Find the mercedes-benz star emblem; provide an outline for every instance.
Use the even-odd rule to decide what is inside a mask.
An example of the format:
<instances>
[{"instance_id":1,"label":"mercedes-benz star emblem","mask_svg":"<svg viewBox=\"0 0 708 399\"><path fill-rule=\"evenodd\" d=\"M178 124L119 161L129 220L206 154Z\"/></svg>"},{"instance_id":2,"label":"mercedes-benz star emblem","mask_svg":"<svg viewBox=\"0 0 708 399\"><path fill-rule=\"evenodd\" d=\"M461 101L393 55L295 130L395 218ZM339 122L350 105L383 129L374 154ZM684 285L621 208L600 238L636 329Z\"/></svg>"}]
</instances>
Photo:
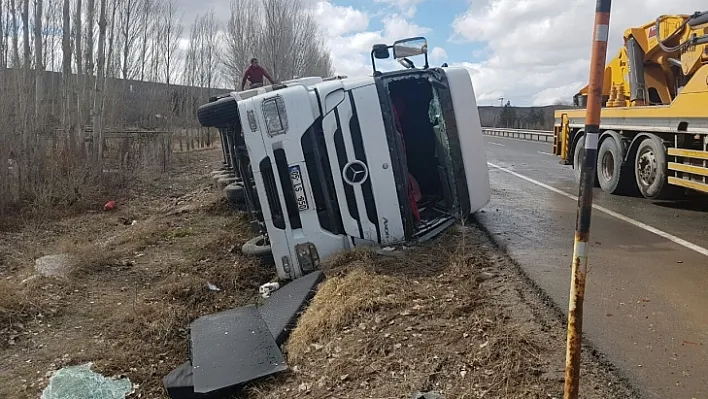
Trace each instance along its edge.
<instances>
[{"instance_id":1,"label":"mercedes-benz star emblem","mask_svg":"<svg viewBox=\"0 0 708 399\"><path fill-rule=\"evenodd\" d=\"M356 160L351 162L344 166L343 171L343 177L344 181L351 185L357 185L363 183L368 177L369 172L367 167L362 161Z\"/></svg>"}]
</instances>

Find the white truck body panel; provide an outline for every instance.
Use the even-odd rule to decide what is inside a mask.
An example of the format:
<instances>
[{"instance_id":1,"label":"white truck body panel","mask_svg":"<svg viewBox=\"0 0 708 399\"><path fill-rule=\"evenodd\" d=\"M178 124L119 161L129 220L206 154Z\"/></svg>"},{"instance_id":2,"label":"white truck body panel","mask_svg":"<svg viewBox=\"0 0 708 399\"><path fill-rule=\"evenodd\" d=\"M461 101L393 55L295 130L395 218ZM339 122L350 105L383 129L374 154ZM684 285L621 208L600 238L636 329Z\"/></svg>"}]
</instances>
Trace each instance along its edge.
<instances>
[{"instance_id":1,"label":"white truck body panel","mask_svg":"<svg viewBox=\"0 0 708 399\"><path fill-rule=\"evenodd\" d=\"M445 69L449 84L454 108L463 112L456 112L455 116L458 129L468 187L471 213L477 212L489 203L491 196L489 173L479 173L483 170L488 170L484 139L481 130L481 124L473 86L467 69L454 67Z\"/></svg>"},{"instance_id":2,"label":"white truck body panel","mask_svg":"<svg viewBox=\"0 0 708 399\"><path fill-rule=\"evenodd\" d=\"M358 245L388 245L402 242L406 237L392 161L376 80L372 77L327 81L307 80L299 84L275 91L263 88L233 94L238 100L239 113L262 213L279 278L288 280L297 278L307 273L300 265L296 248L300 244L314 244L319 258L325 258ZM458 132L469 198L470 212L476 212L489 202L491 194L482 133L473 88L468 72L461 68L445 68L448 81ZM325 144L321 150L327 153L333 188L341 221L342 233L336 234L323 228L315 199L314 184L318 178L309 171L303 145L303 136L314 127L319 127ZM285 154L289 180L292 167L299 167L301 182L309 208L298 210L299 226L293 226L286 198L289 187L283 187L283 164L279 172L275 154ZM263 108L264 102L275 97L282 99L288 127L285 133L272 136L268 133ZM368 178L355 183L347 182L342 173L351 163L364 164ZM266 178L260 168L262 160L270 164L273 176L269 180L277 193L277 198L269 199L267 195ZM275 216L271 212L272 206L281 210L283 215L276 226ZM248 123L255 119L255 127ZM279 204L270 204L272 199Z\"/></svg>"}]
</instances>

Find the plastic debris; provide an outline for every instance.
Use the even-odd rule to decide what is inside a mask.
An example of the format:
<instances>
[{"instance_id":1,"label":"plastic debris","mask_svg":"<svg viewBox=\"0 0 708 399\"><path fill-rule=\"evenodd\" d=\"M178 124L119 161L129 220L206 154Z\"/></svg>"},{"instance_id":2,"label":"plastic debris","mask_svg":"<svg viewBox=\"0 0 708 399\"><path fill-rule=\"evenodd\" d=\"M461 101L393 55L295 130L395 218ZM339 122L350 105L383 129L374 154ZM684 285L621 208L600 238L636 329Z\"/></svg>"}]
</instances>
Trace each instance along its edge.
<instances>
[{"instance_id":1,"label":"plastic debris","mask_svg":"<svg viewBox=\"0 0 708 399\"><path fill-rule=\"evenodd\" d=\"M69 271L71 260L68 254L58 254L56 255L47 255L36 260L35 265L35 271L40 275L44 277L65 277Z\"/></svg>"},{"instance_id":2,"label":"plastic debris","mask_svg":"<svg viewBox=\"0 0 708 399\"><path fill-rule=\"evenodd\" d=\"M104 206L104 211L110 211L116 209L117 205L116 201L108 201Z\"/></svg>"},{"instance_id":3,"label":"plastic debris","mask_svg":"<svg viewBox=\"0 0 708 399\"><path fill-rule=\"evenodd\" d=\"M50 379L49 384L42 393L41 399L82 399L86 398L99 399L124 399L133 392L133 386L129 379L112 379L91 371L92 362L83 365L67 367L58 370Z\"/></svg>"},{"instance_id":4,"label":"plastic debris","mask_svg":"<svg viewBox=\"0 0 708 399\"><path fill-rule=\"evenodd\" d=\"M207 283L207 286L210 291L218 292L222 290L221 289L215 285L211 283Z\"/></svg>"},{"instance_id":5,"label":"plastic debris","mask_svg":"<svg viewBox=\"0 0 708 399\"><path fill-rule=\"evenodd\" d=\"M412 395L412 399L444 399L444 397L440 394L436 392L427 392L423 393L421 392L417 392Z\"/></svg>"},{"instance_id":6,"label":"plastic debris","mask_svg":"<svg viewBox=\"0 0 708 399\"><path fill-rule=\"evenodd\" d=\"M259 287L259 292L263 298L268 298L272 292L273 292L279 289L280 287L279 283L275 282L271 282L269 283L263 284L263 285Z\"/></svg>"}]
</instances>

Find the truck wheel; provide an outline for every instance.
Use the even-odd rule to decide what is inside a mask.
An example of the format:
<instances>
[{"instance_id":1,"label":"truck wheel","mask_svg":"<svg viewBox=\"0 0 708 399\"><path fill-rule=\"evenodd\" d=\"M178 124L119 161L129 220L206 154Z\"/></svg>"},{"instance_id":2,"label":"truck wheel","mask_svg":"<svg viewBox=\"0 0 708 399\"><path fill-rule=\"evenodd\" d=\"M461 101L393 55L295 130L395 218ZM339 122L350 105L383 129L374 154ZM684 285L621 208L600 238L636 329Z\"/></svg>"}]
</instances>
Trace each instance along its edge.
<instances>
[{"instance_id":1,"label":"truck wheel","mask_svg":"<svg viewBox=\"0 0 708 399\"><path fill-rule=\"evenodd\" d=\"M631 194L632 188L636 187L633 175L633 168L627 168L623 163L623 156L620 145L614 137L609 137L604 139L599 149L596 166L598 182L603 191L612 194Z\"/></svg>"},{"instance_id":2,"label":"truck wheel","mask_svg":"<svg viewBox=\"0 0 708 399\"><path fill-rule=\"evenodd\" d=\"M271 255L272 252L270 243L266 241L265 237L261 235L252 239L245 243L242 247L242 252L244 255L251 256L263 257Z\"/></svg>"},{"instance_id":3,"label":"truck wheel","mask_svg":"<svg viewBox=\"0 0 708 399\"><path fill-rule=\"evenodd\" d=\"M578 141L575 147L574 152L573 165L576 183L580 183L582 165L582 161L584 153L585 135L583 135ZM594 186L597 187L599 186L598 178L596 173L595 177Z\"/></svg>"},{"instance_id":4,"label":"truck wheel","mask_svg":"<svg viewBox=\"0 0 708 399\"><path fill-rule=\"evenodd\" d=\"M198 108L197 113L197 117L201 125L205 127L209 127L224 128L236 124L240 121L238 108L236 99L231 96L227 96L216 101L205 104Z\"/></svg>"},{"instance_id":5,"label":"truck wheel","mask_svg":"<svg viewBox=\"0 0 708 399\"><path fill-rule=\"evenodd\" d=\"M672 194L667 179L667 172L666 149L661 139L657 135L649 134L639 145L637 149L634 164L634 168L637 186L642 196L648 199L664 199Z\"/></svg>"},{"instance_id":6,"label":"truck wheel","mask_svg":"<svg viewBox=\"0 0 708 399\"><path fill-rule=\"evenodd\" d=\"M222 178L217 181L217 185L219 189L223 191L229 185L237 182L237 178L235 177L230 177L226 178Z\"/></svg>"},{"instance_id":7,"label":"truck wheel","mask_svg":"<svg viewBox=\"0 0 708 399\"><path fill-rule=\"evenodd\" d=\"M241 183L237 182L229 185L224 189L225 195L230 204L234 206L241 205L245 203L245 188Z\"/></svg>"}]
</instances>

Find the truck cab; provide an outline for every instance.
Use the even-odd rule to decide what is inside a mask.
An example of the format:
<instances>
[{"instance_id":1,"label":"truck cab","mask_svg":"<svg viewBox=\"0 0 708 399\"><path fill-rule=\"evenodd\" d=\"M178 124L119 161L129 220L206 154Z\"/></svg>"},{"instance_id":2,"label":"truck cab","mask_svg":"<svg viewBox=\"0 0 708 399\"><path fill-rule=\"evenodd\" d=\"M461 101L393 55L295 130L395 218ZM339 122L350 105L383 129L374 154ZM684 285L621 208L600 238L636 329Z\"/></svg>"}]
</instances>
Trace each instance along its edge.
<instances>
[{"instance_id":1,"label":"truck cab","mask_svg":"<svg viewBox=\"0 0 708 399\"><path fill-rule=\"evenodd\" d=\"M423 37L397 41L393 46L377 45L372 51L373 77L325 80L311 84L296 84L230 102L231 128L238 129L247 153L248 174L252 175L253 197L257 197L252 210L263 233L262 245L269 245L280 280L296 279L316 269L320 261L334 254L360 246L387 246L429 239L485 206L490 201L490 186L484 146L474 92L469 74L464 68L428 68L427 63L427 42ZM389 58L390 51L408 69L383 73L376 70L375 59ZM425 55L425 68L416 68L407 57Z\"/></svg>"}]
</instances>

